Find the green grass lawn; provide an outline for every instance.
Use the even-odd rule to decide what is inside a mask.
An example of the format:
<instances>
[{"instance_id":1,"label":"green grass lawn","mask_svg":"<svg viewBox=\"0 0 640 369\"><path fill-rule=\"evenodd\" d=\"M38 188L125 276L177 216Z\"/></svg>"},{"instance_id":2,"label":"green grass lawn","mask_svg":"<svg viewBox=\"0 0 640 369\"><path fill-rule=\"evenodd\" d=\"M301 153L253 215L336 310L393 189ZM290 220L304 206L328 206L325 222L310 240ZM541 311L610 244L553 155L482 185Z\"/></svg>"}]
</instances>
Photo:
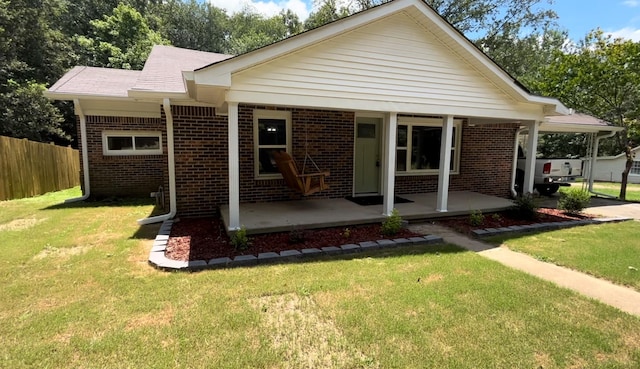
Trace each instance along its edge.
<instances>
[{"instance_id":1,"label":"green grass lawn","mask_svg":"<svg viewBox=\"0 0 640 369\"><path fill-rule=\"evenodd\" d=\"M620 193L620 183L604 182L593 182L593 189L594 191L618 198ZM633 201L640 201L640 184L636 184L628 183L627 188L626 200ZM582 183L576 183L569 187L561 187L560 192L565 191L570 188L581 188Z\"/></svg>"},{"instance_id":2,"label":"green grass lawn","mask_svg":"<svg viewBox=\"0 0 640 369\"><path fill-rule=\"evenodd\" d=\"M5 254L0 263L0 368L13 368L428 368L637 368L640 361L640 319L449 245L395 249L353 258L331 258L299 263L187 273L166 273L150 268L145 261L158 225L138 227L134 220L152 213L152 206L139 202L101 202L55 207L62 199L79 195L76 189L33 198L0 203L0 246Z\"/></svg>"},{"instance_id":3,"label":"green grass lawn","mask_svg":"<svg viewBox=\"0 0 640 369\"><path fill-rule=\"evenodd\" d=\"M514 238L504 237L497 237L490 240L495 243L504 245L513 250L526 253L542 260L585 272L640 291L640 238L640 222L633 221L619 223L598 225L571 228L557 231L518 236Z\"/></svg>"}]
</instances>

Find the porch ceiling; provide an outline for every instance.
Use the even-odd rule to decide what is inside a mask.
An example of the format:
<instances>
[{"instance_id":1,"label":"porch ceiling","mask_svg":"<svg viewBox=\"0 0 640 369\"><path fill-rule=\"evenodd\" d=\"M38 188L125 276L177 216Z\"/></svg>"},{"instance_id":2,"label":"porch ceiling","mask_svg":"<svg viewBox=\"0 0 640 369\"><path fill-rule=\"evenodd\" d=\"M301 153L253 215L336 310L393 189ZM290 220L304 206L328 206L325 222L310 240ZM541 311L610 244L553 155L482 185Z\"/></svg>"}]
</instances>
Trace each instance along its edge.
<instances>
[{"instance_id":1,"label":"porch ceiling","mask_svg":"<svg viewBox=\"0 0 640 369\"><path fill-rule=\"evenodd\" d=\"M386 217L382 215L382 205L361 206L344 199L314 199L307 200L259 203L246 203L240 204L240 224L245 226L248 233L253 234L289 231L294 227L301 229L308 229L363 224L380 222ZM468 214L475 210L486 212L505 210L513 204L511 200L467 191L449 192L448 213L436 212L436 193L398 195L414 202L396 204L395 207L403 218L407 220L429 219ZM228 226L229 214L228 204L221 207L223 222Z\"/></svg>"}]
</instances>

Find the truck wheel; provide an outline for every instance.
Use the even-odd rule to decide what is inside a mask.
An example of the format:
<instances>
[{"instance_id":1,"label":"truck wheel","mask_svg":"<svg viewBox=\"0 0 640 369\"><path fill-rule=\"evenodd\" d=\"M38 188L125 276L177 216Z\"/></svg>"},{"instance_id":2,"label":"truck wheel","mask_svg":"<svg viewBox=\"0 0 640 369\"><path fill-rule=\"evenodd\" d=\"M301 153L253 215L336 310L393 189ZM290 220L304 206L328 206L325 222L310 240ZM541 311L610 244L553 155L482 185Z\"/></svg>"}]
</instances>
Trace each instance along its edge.
<instances>
[{"instance_id":1,"label":"truck wheel","mask_svg":"<svg viewBox=\"0 0 640 369\"><path fill-rule=\"evenodd\" d=\"M538 192L542 195L546 196L550 196L557 192L559 188L559 185L555 184L545 184L543 185L536 185L536 188Z\"/></svg>"}]
</instances>

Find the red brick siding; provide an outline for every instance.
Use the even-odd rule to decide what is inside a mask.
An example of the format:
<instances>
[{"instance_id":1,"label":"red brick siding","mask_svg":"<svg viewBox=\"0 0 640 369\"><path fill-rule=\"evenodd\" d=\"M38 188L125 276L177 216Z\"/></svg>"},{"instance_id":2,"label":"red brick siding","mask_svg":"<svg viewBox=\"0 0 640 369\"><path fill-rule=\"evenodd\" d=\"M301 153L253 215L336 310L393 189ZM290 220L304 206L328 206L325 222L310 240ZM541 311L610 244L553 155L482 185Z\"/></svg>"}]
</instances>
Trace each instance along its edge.
<instances>
[{"instance_id":1,"label":"red brick siding","mask_svg":"<svg viewBox=\"0 0 640 369\"><path fill-rule=\"evenodd\" d=\"M343 197L351 194L352 186L354 113L348 112L302 109L277 108L277 110L290 111L292 115L292 155L301 171L304 162L305 152L305 136L309 154L321 170L330 170L330 177L326 178L330 186L328 190L309 196L309 198L328 198ZM254 172L253 111L257 109L266 110L276 110L274 107L240 105L239 110L240 144L241 160L240 167L241 189L240 202L258 202L297 199L303 197L286 187L282 179L272 180L256 180ZM311 163L307 162L307 173L315 171Z\"/></svg>"},{"instance_id":2,"label":"red brick siding","mask_svg":"<svg viewBox=\"0 0 640 369\"><path fill-rule=\"evenodd\" d=\"M168 179L166 175L167 164L166 130L164 121L158 118L107 117L102 116L87 116L86 118L90 181L90 191L92 197L120 196L149 196L150 192L154 192L162 185L168 188ZM106 130L145 130L162 131L163 155L119 156L103 156L102 132ZM79 147L82 151L81 133L78 127ZM82 168L80 177L83 178Z\"/></svg>"},{"instance_id":3,"label":"red brick siding","mask_svg":"<svg viewBox=\"0 0 640 369\"><path fill-rule=\"evenodd\" d=\"M178 211L180 216L197 216L215 214L219 206L228 203L228 188L227 117L215 115L215 109L177 106L171 108L174 115L174 125ZM353 113L304 109L294 109L278 108L292 112L292 133L293 155L301 165L304 158L305 126L309 153L320 168L331 172L328 182L331 189L311 196L316 198L343 197L351 194L353 158ZM295 199L302 197L286 187L282 179L266 180L256 180L254 173L253 113L255 109L277 109L272 107L240 105L239 111L240 177L240 202L262 202Z\"/></svg>"},{"instance_id":4,"label":"red brick siding","mask_svg":"<svg viewBox=\"0 0 640 369\"><path fill-rule=\"evenodd\" d=\"M174 129L174 145L176 180L177 208L179 216L202 216L216 214L219 206L228 202L228 156L227 149L228 143L227 116L216 116L214 108L185 106L172 106Z\"/></svg>"},{"instance_id":5,"label":"red brick siding","mask_svg":"<svg viewBox=\"0 0 640 369\"><path fill-rule=\"evenodd\" d=\"M450 191L457 191L467 190L494 196L509 197L510 193L513 158L513 148L516 132L518 128L518 124L484 125L479 125L472 127L465 123L462 129L460 167L460 174L450 176ZM410 193L433 192L437 191L438 175L429 175L427 176L400 176L396 178L396 193Z\"/></svg>"}]
</instances>

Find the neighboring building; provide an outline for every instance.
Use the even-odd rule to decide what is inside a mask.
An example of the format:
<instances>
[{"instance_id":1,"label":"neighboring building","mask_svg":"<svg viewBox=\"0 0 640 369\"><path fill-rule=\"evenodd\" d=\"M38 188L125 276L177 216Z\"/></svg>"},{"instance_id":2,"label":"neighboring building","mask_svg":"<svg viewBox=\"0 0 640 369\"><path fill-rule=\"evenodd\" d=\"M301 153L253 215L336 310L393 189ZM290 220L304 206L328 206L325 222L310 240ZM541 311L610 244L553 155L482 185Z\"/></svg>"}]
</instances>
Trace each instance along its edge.
<instances>
[{"instance_id":1,"label":"neighboring building","mask_svg":"<svg viewBox=\"0 0 640 369\"><path fill-rule=\"evenodd\" d=\"M598 157L595 163L594 175L593 177L595 181L621 182L622 178L622 172L624 171L626 162L626 155L624 153L614 156ZM639 146L632 149L634 157L634 161L629 174L628 183L640 183L640 157L638 154L640 147Z\"/></svg>"},{"instance_id":2,"label":"neighboring building","mask_svg":"<svg viewBox=\"0 0 640 369\"><path fill-rule=\"evenodd\" d=\"M329 189L310 196L314 198L340 198L353 195L374 194L384 195L383 214L389 214L394 206L393 194L438 192L434 208L446 212L449 191L471 191L499 197L511 196L515 135L521 127L536 127L549 116L569 114L569 110L556 100L531 94L421 0L396 0L237 57L156 45L141 72L76 66L46 92L50 98L74 101L79 121L85 195L147 195L162 186L171 203L171 215L198 216L215 214L221 205L229 204L231 230L239 227L239 203L266 202L302 198L284 185L270 155L273 150L286 150L301 163L307 152L322 170L331 171Z\"/></svg>"}]
</instances>

